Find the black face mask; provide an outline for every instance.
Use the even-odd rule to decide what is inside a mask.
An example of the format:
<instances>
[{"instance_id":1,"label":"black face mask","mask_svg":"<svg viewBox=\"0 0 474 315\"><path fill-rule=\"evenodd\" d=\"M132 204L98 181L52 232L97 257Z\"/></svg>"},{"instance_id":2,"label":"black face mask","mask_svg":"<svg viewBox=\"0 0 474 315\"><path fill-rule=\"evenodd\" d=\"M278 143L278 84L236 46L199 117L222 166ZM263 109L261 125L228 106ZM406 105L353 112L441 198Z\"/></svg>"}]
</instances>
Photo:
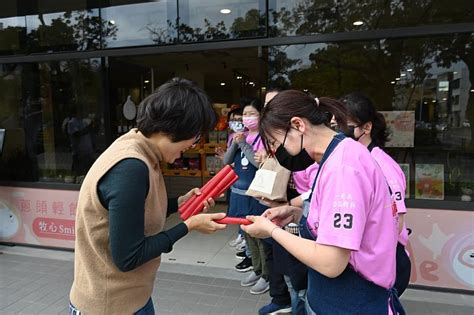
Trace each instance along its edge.
<instances>
[{"instance_id":1,"label":"black face mask","mask_svg":"<svg viewBox=\"0 0 474 315\"><path fill-rule=\"evenodd\" d=\"M358 137L356 137L354 132L356 127L357 128L360 126L347 126L347 130L344 134L348 137L349 137L356 141L360 141L358 140L365 134L363 134Z\"/></svg>"},{"instance_id":2,"label":"black face mask","mask_svg":"<svg viewBox=\"0 0 474 315\"><path fill-rule=\"evenodd\" d=\"M281 166L293 172L303 171L316 162L311 158L307 152L303 147L303 135L301 135L301 149L299 153L294 156L288 153L288 151L283 147L286 141L286 137L288 133L287 130L284 141L277 149L275 153L275 156Z\"/></svg>"}]
</instances>

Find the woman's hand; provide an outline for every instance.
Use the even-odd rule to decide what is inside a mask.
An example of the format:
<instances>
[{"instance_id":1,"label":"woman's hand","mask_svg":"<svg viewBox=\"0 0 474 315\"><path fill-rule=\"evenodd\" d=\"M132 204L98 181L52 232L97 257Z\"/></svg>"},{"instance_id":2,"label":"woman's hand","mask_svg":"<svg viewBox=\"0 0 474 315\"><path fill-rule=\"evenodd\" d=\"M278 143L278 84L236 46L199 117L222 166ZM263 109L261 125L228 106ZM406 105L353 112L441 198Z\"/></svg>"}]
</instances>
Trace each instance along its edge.
<instances>
[{"instance_id":1,"label":"woman's hand","mask_svg":"<svg viewBox=\"0 0 474 315\"><path fill-rule=\"evenodd\" d=\"M210 234L215 232L219 230L225 229L227 225L225 224L219 224L213 221L216 220L222 219L227 215L224 213L212 213L208 214L203 213L196 215L192 216L183 222L187 225L189 231L195 230L201 233L206 234Z\"/></svg>"},{"instance_id":2,"label":"woman's hand","mask_svg":"<svg viewBox=\"0 0 474 315\"><path fill-rule=\"evenodd\" d=\"M236 142L238 144L246 140L244 139L246 138L244 133L242 132L238 132L236 133L235 134L233 138L234 142Z\"/></svg>"},{"instance_id":3,"label":"woman's hand","mask_svg":"<svg viewBox=\"0 0 474 315\"><path fill-rule=\"evenodd\" d=\"M254 156L255 161L259 164L262 164L265 160L267 157L267 153L264 151L258 151L260 152L256 152Z\"/></svg>"},{"instance_id":4,"label":"woman's hand","mask_svg":"<svg viewBox=\"0 0 474 315\"><path fill-rule=\"evenodd\" d=\"M241 225L242 230L247 233L253 237L260 238L266 238L271 237L271 234L274 229L279 227L273 223L267 218L263 216L247 216L246 218L254 223L253 224L247 225Z\"/></svg>"},{"instance_id":5,"label":"woman's hand","mask_svg":"<svg viewBox=\"0 0 474 315\"><path fill-rule=\"evenodd\" d=\"M291 223L299 223L302 215L302 209L297 207L287 206L279 206L281 207L271 208L266 210L262 215L264 217L281 227L283 227Z\"/></svg>"},{"instance_id":6,"label":"woman's hand","mask_svg":"<svg viewBox=\"0 0 474 315\"><path fill-rule=\"evenodd\" d=\"M178 207L195 195L201 195L202 193L199 188L194 188L183 196L178 197ZM214 199L210 198L206 201L204 201L204 210L202 211L207 212L211 207L212 209L215 205L215 203Z\"/></svg>"}]
</instances>

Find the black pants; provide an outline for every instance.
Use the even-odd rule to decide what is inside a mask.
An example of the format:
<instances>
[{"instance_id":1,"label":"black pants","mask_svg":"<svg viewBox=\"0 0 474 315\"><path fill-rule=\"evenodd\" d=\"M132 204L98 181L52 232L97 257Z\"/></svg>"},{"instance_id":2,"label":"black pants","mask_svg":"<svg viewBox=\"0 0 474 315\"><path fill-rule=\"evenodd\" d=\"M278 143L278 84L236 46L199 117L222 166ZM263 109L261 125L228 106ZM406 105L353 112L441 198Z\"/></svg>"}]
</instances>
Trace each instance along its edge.
<instances>
[{"instance_id":1,"label":"black pants","mask_svg":"<svg viewBox=\"0 0 474 315\"><path fill-rule=\"evenodd\" d=\"M263 241L264 245L270 247L267 253L269 253L266 258L267 267L269 271L269 281L270 291L269 293L272 299L272 303L280 305L291 305L291 299L289 291L284 278L284 275L274 268L274 264L279 262L274 262L274 251L276 247L274 244L277 243L272 241L272 245Z\"/></svg>"},{"instance_id":2,"label":"black pants","mask_svg":"<svg viewBox=\"0 0 474 315\"><path fill-rule=\"evenodd\" d=\"M409 283L411 272L411 262L405 250L404 246L400 243L397 244L396 259L396 279L394 287L397 289L398 295L400 297L406 289Z\"/></svg>"}]
</instances>

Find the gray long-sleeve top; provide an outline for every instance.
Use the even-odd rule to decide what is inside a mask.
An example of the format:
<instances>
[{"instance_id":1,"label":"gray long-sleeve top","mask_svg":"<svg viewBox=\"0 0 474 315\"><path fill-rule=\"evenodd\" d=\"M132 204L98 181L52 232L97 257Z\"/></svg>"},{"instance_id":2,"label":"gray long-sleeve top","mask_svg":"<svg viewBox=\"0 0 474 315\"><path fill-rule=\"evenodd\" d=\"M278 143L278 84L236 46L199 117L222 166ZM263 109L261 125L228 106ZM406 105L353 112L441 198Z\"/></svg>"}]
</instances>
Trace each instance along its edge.
<instances>
[{"instance_id":1,"label":"gray long-sleeve top","mask_svg":"<svg viewBox=\"0 0 474 315\"><path fill-rule=\"evenodd\" d=\"M257 168L259 167L259 165L255 160L255 152L252 145L248 143L244 140L237 144L234 140L232 142L225 154L223 162L228 165L232 164L234 160L235 154L237 153L238 149L240 149L251 164Z\"/></svg>"}]
</instances>

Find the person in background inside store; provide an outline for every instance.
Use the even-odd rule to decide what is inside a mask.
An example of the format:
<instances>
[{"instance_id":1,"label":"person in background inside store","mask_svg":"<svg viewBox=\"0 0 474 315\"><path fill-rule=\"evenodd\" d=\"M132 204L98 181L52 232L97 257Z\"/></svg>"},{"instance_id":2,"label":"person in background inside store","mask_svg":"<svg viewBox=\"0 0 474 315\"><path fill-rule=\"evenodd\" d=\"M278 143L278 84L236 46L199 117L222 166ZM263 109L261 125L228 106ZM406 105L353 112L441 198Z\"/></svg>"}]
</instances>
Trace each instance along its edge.
<instances>
[{"instance_id":1,"label":"person in background inside store","mask_svg":"<svg viewBox=\"0 0 474 315\"><path fill-rule=\"evenodd\" d=\"M408 286L411 272L411 264L410 259L405 248L408 243L408 232L404 221L404 217L407 211L405 203L406 178L398 163L391 158L383 149L388 138L384 116L377 112L372 102L368 97L361 93L356 92L347 95L341 98L342 103L346 106L349 112L348 124L349 128L348 136L361 143L368 148L371 154L382 170L392 193L392 198L395 202L398 213L398 226L399 236L397 245L396 264L396 276L395 287L400 297Z\"/></svg>"},{"instance_id":2,"label":"person in background inside store","mask_svg":"<svg viewBox=\"0 0 474 315\"><path fill-rule=\"evenodd\" d=\"M239 105L233 105L227 116L228 124L228 130L227 150L232 143L233 137L236 132L240 132L245 130L245 126L243 124L242 119L243 107ZM222 149L222 147L216 147L215 152L217 157L223 161L226 150Z\"/></svg>"},{"instance_id":3,"label":"person in background inside store","mask_svg":"<svg viewBox=\"0 0 474 315\"><path fill-rule=\"evenodd\" d=\"M230 111L227 116L229 129L227 145L227 149L232 145L233 137L236 132L240 132L247 131L242 121L243 106L251 101L251 98L247 97L242 97L240 100L238 106L237 104L232 106ZM229 246L234 247L240 252L244 251L246 248L245 240L242 232L239 228L236 238L229 241ZM228 151L221 148L223 147L217 147L215 151L216 153L216 157L224 161L225 152ZM228 190L227 195L227 204L230 204L230 200L231 190ZM238 258L244 259L245 257L241 258L240 255Z\"/></svg>"},{"instance_id":4,"label":"person in background inside store","mask_svg":"<svg viewBox=\"0 0 474 315\"><path fill-rule=\"evenodd\" d=\"M255 160L255 153L264 149L263 143L259 133L259 120L263 105L258 99L254 98L243 107L243 123L248 130L247 136L244 132L236 132L231 145L225 155L224 160L224 164L233 164L239 179L231 188L232 192L228 212L229 216L244 217L250 214L259 215L263 213L267 208L257 200L245 194L254 178L259 165ZM241 286L251 286L250 292L253 294L262 294L269 290L268 277L268 270L265 262L267 253L272 248L268 245L265 245L261 240L251 237L248 235L244 235L250 256L241 253L244 257L243 261L235 267L240 272L253 270L248 277L241 282Z\"/></svg>"},{"instance_id":5,"label":"person in background inside store","mask_svg":"<svg viewBox=\"0 0 474 315\"><path fill-rule=\"evenodd\" d=\"M227 226L213 221L225 217L225 213L198 214L168 230L162 231L167 215L177 211L179 206L194 195L202 193L196 188L183 196L168 200L165 184L160 168L160 162L173 163L182 153L199 142L201 135L214 128L217 117L206 93L192 82L184 79L175 78L161 86L141 103L137 118L138 129L133 129L116 140L94 163L82 184L77 205L74 280L70 294L70 314L155 314L151 296L161 254L170 252L175 242L193 230L210 234ZM204 202L205 211L214 205L214 201L210 199Z\"/></svg>"},{"instance_id":6,"label":"person in background inside store","mask_svg":"<svg viewBox=\"0 0 474 315\"><path fill-rule=\"evenodd\" d=\"M219 146L215 148L216 157L224 161L225 152L228 150L232 143L234 134L237 132L245 131L245 126L243 125L242 118L243 107L242 103L238 105L233 105L227 116L229 130L228 135L227 146L226 150ZM233 239L229 241L229 246L234 247L238 250L241 251L245 250L246 246L242 231L239 229L237 236ZM228 190L226 194L226 201L228 205L230 202L231 190ZM249 98L244 98L247 100Z\"/></svg>"},{"instance_id":7,"label":"person in background inside store","mask_svg":"<svg viewBox=\"0 0 474 315\"><path fill-rule=\"evenodd\" d=\"M85 175L94 162L94 150L91 133L93 132L94 126L92 123L86 124L84 120L80 117L76 106L72 106L70 110L69 117L70 117L65 126L66 131L69 137L72 153L72 171L75 177Z\"/></svg>"},{"instance_id":8,"label":"person in background inside store","mask_svg":"<svg viewBox=\"0 0 474 315\"><path fill-rule=\"evenodd\" d=\"M347 113L341 103L331 98L313 98L300 91L291 90L281 92L268 103L263 112L260 124L260 130L269 151L283 150L299 167L309 167L316 161L319 165L309 201L303 208L288 206L268 209L262 216L247 216L254 224L242 227L245 232L255 237L264 238L271 237L299 260L308 266L307 314L388 314L390 307L394 314L405 314L393 287L395 276L395 255L397 239L397 213L391 208L391 199L384 175L365 147L328 127L331 112L344 130ZM291 222L299 223L301 238L281 228Z\"/></svg>"}]
</instances>

